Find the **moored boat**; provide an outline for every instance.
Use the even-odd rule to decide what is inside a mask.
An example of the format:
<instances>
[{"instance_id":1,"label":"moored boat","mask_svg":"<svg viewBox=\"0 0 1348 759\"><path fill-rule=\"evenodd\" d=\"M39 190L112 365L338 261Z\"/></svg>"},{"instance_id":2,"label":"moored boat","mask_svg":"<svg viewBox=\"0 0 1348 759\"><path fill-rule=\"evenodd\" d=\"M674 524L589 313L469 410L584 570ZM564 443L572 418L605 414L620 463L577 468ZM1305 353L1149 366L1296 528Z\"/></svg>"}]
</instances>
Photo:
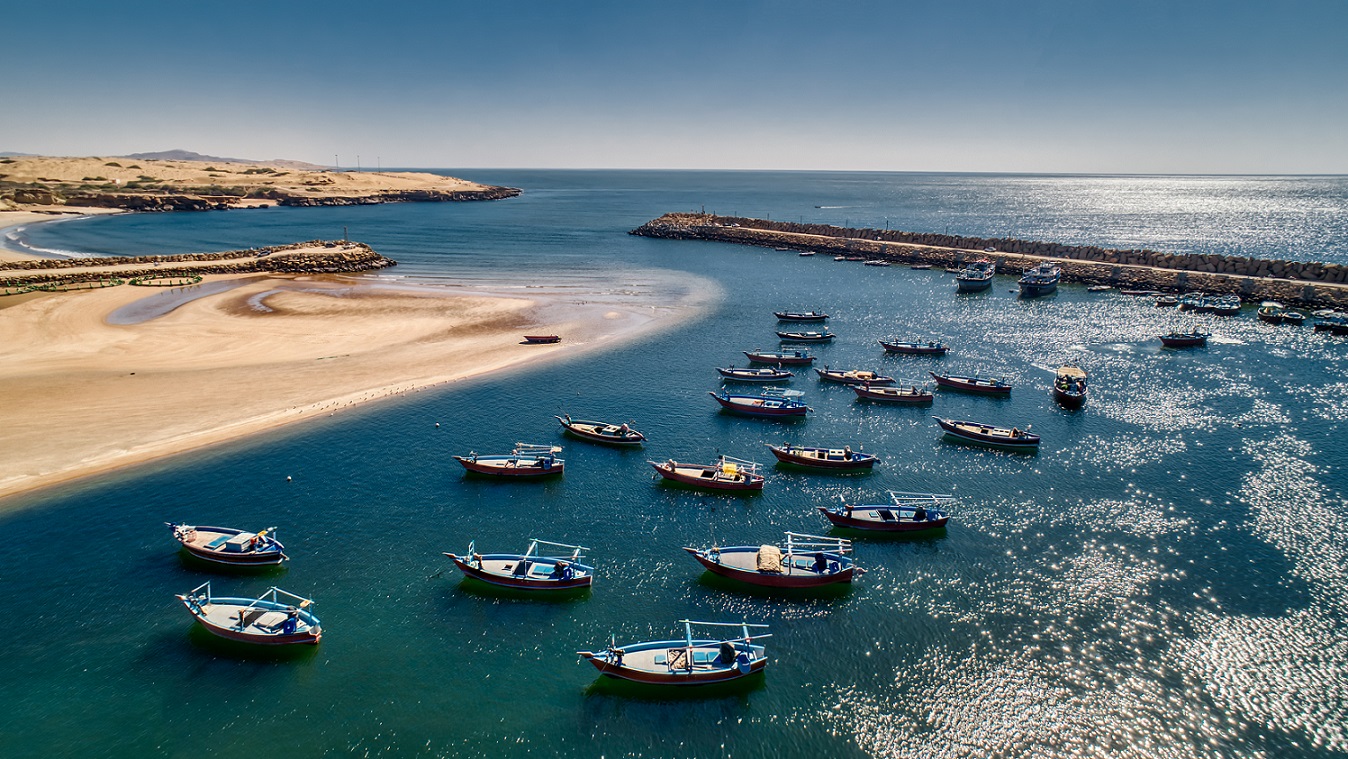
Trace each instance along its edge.
<instances>
[{"instance_id":1,"label":"moored boat","mask_svg":"<svg viewBox=\"0 0 1348 759\"><path fill-rule=\"evenodd\" d=\"M941 375L934 372L928 372L934 381L941 387L967 392L990 395L1009 395L1013 387L1004 379L989 378L973 376Z\"/></svg>"},{"instance_id":2,"label":"moored boat","mask_svg":"<svg viewBox=\"0 0 1348 759\"><path fill-rule=\"evenodd\" d=\"M912 404L924 404L933 403L934 395L928 386L905 382L902 386L894 387L872 387L868 385L853 386L853 390L859 399L887 403Z\"/></svg>"},{"instance_id":3,"label":"moored boat","mask_svg":"<svg viewBox=\"0 0 1348 759\"><path fill-rule=\"evenodd\" d=\"M713 547L706 549L684 547L703 567L715 574L745 583L772 588L810 588L850 582L863 572L848 555L852 550L850 540L788 532L784 546L766 545Z\"/></svg>"},{"instance_id":4,"label":"moored boat","mask_svg":"<svg viewBox=\"0 0 1348 759\"><path fill-rule=\"evenodd\" d=\"M757 363L788 365L809 365L815 361L815 357L805 350L766 351L756 350L754 351L743 351L744 355L752 362Z\"/></svg>"},{"instance_id":5,"label":"moored boat","mask_svg":"<svg viewBox=\"0 0 1348 759\"><path fill-rule=\"evenodd\" d=\"M448 552L444 553L465 576L497 586L530 591L545 591L574 590L591 587L594 576L594 567L580 563L584 557L583 552L591 550L582 546L552 542L531 538L525 552L519 553L479 554L475 548L475 542L470 542L467 552L461 556ZM547 550L551 555L542 554L539 550ZM554 549L564 549L559 555Z\"/></svg>"},{"instance_id":6,"label":"moored boat","mask_svg":"<svg viewBox=\"0 0 1348 759\"><path fill-rule=\"evenodd\" d=\"M614 424L590 420L573 420L568 414L561 417L555 416L566 432L576 437L589 441L612 445L631 446L641 445L645 440L644 435L630 427L628 423Z\"/></svg>"},{"instance_id":7,"label":"moored boat","mask_svg":"<svg viewBox=\"0 0 1348 759\"><path fill-rule=\"evenodd\" d=\"M761 673L768 663L763 645L754 643L772 635L766 632L754 634L752 630L767 630L766 624L703 622L685 619L679 621L686 626L684 639L640 642L618 646L612 639L606 651L577 651L578 655L592 664L602 675L643 684L685 686L706 685L733 681ZM723 636L695 638L693 632L694 625L701 627L738 628L741 636L728 638Z\"/></svg>"},{"instance_id":8,"label":"moored boat","mask_svg":"<svg viewBox=\"0 0 1348 759\"><path fill-rule=\"evenodd\" d=\"M209 632L222 638L245 643L273 646L318 644L322 633L319 619L311 612L312 600L272 587L256 599L243 597L218 597L212 595L210 581L188 592L176 596L192 616Z\"/></svg>"},{"instance_id":9,"label":"moored boat","mask_svg":"<svg viewBox=\"0 0 1348 759\"><path fill-rule=\"evenodd\" d=\"M1213 314L1221 316L1233 316L1238 315L1242 307L1242 303L1239 297L1235 295L1223 295L1213 298Z\"/></svg>"},{"instance_id":10,"label":"moored boat","mask_svg":"<svg viewBox=\"0 0 1348 759\"><path fill-rule=\"evenodd\" d=\"M1093 293L1099 293L1111 291L1115 288L1110 285L1093 285L1087 287L1087 291Z\"/></svg>"},{"instance_id":11,"label":"moored boat","mask_svg":"<svg viewBox=\"0 0 1348 759\"><path fill-rule=\"evenodd\" d=\"M678 462L673 459L662 462L648 461L662 477L672 482L706 489L730 491L762 491L766 479L759 473L759 463L721 455L715 464L704 465Z\"/></svg>"},{"instance_id":12,"label":"moored boat","mask_svg":"<svg viewBox=\"0 0 1348 759\"><path fill-rule=\"evenodd\" d=\"M991 287L995 271L995 264L989 260L984 259L971 262L960 271L956 278L957 292L965 293L985 291Z\"/></svg>"},{"instance_id":13,"label":"moored boat","mask_svg":"<svg viewBox=\"0 0 1348 759\"><path fill-rule=\"evenodd\" d=\"M557 335L524 335L524 342L530 344L554 344L561 342L561 337Z\"/></svg>"},{"instance_id":14,"label":"moored boat","mask_svg":"<svg viewBox=\"0 0 1348 759\"><path fill-rule=\"evenodd\" d=\"M774 316L779 320L783 321L804 322L820 322L825 321L830 317L827 313L811 310L809 311L782 311L774 312Z\"/></svg>"},{"instance_id":15,"label":"moored boat","mask_svg":"<svg viewBox=\"0 0 1348 759\"><path fill-rule=\"evenodd\" d=\"M1082 369L1076 366L1064 365L1058 369L1054 379L1053 390L1055 399L1062 405L1073 408L1080 408L1084 403L1087 391L1087 373Z\"/></svg>"},{"instance_id":16,"label":"moored boat","mask_svg":"<svg viewBox=\"0 0 1348 759\"><path fill-rule=\"evenodd\" d=\"M1210 333L1196 327L1187 332L1173 331L1159 337L1164 347L1175 348L1194 347L1205 346Z\"/></svg>"},{"instance_id":17,"label":"moored boat","mask_svg":"<svg viewBox=\"0 0 1348 759\"><path fill-rule=\"evenodd\" d=\"M788 381L795 375L791 372L778 368L737 368L733 366L725 368L717 368L718 373L725 379L739 382L770 383Z\"/></svg>"},{"instance_id":18,"label":"moored boat","mask_svg":"<svg viewBox=\"0 0 1348 759\"><path fill-rule=\"evenodd\" d=\"M746 416L778 418L802 418L813 409L798 399L801 394L797 391L787 391L779 388L765 387L756 395L731 394L724 388L719 394L713 391L707 391L726 411Z\"/></svg>"},{"instance_id":19,"label":"moored boat","mask_svg":"<svg viewBox=\"0 0 1348 759\"><path fill-rule=\"evenodd\" d=\"M469 473L492 476L522 478L535 478L560 475L564 472L564 460L556 457L557 453L561 452L561 447L552 445L517 443L511 454L481 456L473 452L466 456L453 456Z\"/></svg>"},{"instance_id":20,"label":"moored boat","mask_svg":"<svg viewBox=\"0 0 1348 759\"><path fill-rule=\"evenodd\" d=\"M1056 290L1061 278L1061 268L1049 262L1044 262L1025 272L1018 282L1021 297L1028 298L1037 297L1050 294Z\"/></svg>"},{"instance_id":21,"label":"moored boat","mask_svg":"<svg viewBox=\"0 0 1348 759\"><path fill-rule=\"evenodd\" d=\"M806 468L840 472L868 471L873 468L878 459L875 455L853 450L849 445L841 449L801 446L785 443L781 445L765 444L780 463Z\"/></svg>"},{"instance_id":22,"label":"moored boat","mask_svg":"<svg viewBox=\"0 0 1348 759\"><path fill-rule=\"evenodd\" d=\"M872 259L865 261L864 266L880 267L888 267L892 265L889 261L881 259Z\"/></svg>"},{"instance_id":23,"label":"moored boat","mask_svg":"<svg viewBox=\"0 0 1348 759\"><path fill-rule=\"evenodd\" d=\"M945 507L954 497L948 494L916 493L889 491L892 503L875 505L869 504L852 505L844 503L834 507L818 506L818 510L836 527L870 531L894 533L927 531L945 527L950 519Z\"/></svg>"},{"instance_id":24,"label":"moored boat","mask_svg":"<svg viewBox=\"0 0 1348 759\"><path fill-rule=\"evenodd\" d=\"M976 422L946 419L934 416L947 438L966 443L1015 451L1037 451L1041 437L1016 427L1004 428Z\"/></svg>"},{"instance_id":25,"label":"moored boat","mask_svg":"<svg viewBox=\"0 0 1348 759\"><path fill-rule=\"evenodd\" d=\"M816 368L815 370L821 380L829 381L852 385L870 384L875 385L888 385L894 383L894 378L886 376L867 370L832 370L827 366L822 369Z\"/></svg>"},{"instance_id":26,"label":"moored boat","mask_svg":"<svg viewBox=\"0 0 1348 759\"><path fill-rule=\"evenodd\" d=\"M826 330L822 331L777 331L776 334L782 341L795 342L824 342L833 340L836 335Z\"/></svg>"},{"instance_id":27,"label":"moored boat","mask_svg":"<svg viewBox=\"0 0 1348 759\"><path fill-rule=\"evenodd\" d=\"M1276 324L1282 324L1285 310L1284 306L1280 303L1273 301L1264 301L1261 305L1256 313L1258 319L1267 323Z\"/></svg>"},{"instance_id":28,"label":"moored boat","mask_svg":"<svg viewBox=\"0 0 1348 759\"><path fill-rule=\"evenodd\" d=\"M1290 310L1285 310L1282 315L1282 322L1287 325L1294 326L1300 326L1305 323L1306 316L1298 312Z\"/></svg>"},{"instance_id":29,"label":"moored boat","mask_svg":"<svg viewBox=\"0 0 1348 759\"><path fill-rule=\"evenodd\" d=\"M1155 306L1159 308L1174 308L1178 307L1179 301L1177 297L1170 295L1164 295L1159 297L1155 301Z\"/></svg>"},{"instance_id":30,"label":"moored boat","mask_svg":"<svg viewBox=\"0 0 1348 759\"><path fill-rule=\"evenodd\" d=\"M175 540L192 556L211 563L234 566L268 566L280 564L288 558L284 553L284 547L275 537L275 526L255 533L235 528L166 523L171 529Z\"/></svg>"},{"instance_id":31,"label":"moored boat","mask_svg":"<svg viewBox=\"0 0 1348 759\"><path fill-rule=\"evenodd\" d=\"M950 348L940 341L914 342L907 342L879 340L879 344L889 353L944 356Z\"/></svg>"}]
</instances>

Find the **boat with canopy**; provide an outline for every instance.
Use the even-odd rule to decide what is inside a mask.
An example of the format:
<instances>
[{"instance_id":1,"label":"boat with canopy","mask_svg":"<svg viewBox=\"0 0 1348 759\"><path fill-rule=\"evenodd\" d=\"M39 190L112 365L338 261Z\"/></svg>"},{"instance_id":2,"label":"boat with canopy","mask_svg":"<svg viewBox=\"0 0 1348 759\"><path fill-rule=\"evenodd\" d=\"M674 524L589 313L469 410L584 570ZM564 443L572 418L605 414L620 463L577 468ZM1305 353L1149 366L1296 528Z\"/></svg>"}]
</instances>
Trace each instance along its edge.
<instances>
[{"instance_id":1,"label":"boat with canopy","mask_svg":"<svg viewBox=\"0 0 1348 759\"><path fill-rule=\"evenodd\" d=\"M995 274L995 265L991 260L982 259L971 262L960 270L956 278L957 292L962 293L967 293L984 291L990 288Z\"/></svg>"},{"instance_id":2,"label":"boat with canopy","mask_svg":"<svg viewBox=\"0 0 1348 759\"><path fill-rule=\"evenodd\" d=\"M812 409L799 399L804 393L773 387L765 387L756 395L732 394L724 388L719 394L713 391L707 391L726 411L745 416L784 419L797 419L805 417Z\"/></svg>"},{"instance_id":3,"label":"boat with canopy","mask_svg":"<svg viewBox=\"0 0 1348 759\"><path fill-rule=\"evenodd\" d=\"M946 506L955 499L951 494L887 491L892 501L888 504L865 504L855 505L843 503L837 506L818 506L818 510L836 527L890 533L917 532L945 527L949 518Z\"/></svg>"},{"instance_id":4,"label":"boat with canopy","mask_svg":"<svg viewBox=\"0 0 1348 759\"><path fill-rule=\"evenodd\" d=\"M517 443L511 454L481 456L474 452L466 456L453 456L469 473L496 477L535 478L563 475L565 461L555 456L562 451L561 446L538 444Z\"/></svg>"},{"instance_id":5,"label":"boat with canopy","mask_svg":"<svg viewBox=\"0 0 1348 759\"><path fill-rule=\"evenodd\" d=\"M729 682L761 673L768 663L763 645L759 642L772 635L752 631L769 629L767 624L707 622L684 619L678 622L684 625L685 635L683 639L640 642L618 646L613 638L603 652L577 651L578 655L592 664L602 675L639 683L659 685L690 686ZM695 637L694 626L702 628L730 629L739 631L739 636L711 635L707 631Z\"/></svg>"},{"instance_id":6,"label":"boat with canopy","mask_svg":"<svg viewBox=\"0 0 1348 759\"><path fill-rule=\"evenodd\" d=\"M1065 407L1078 408L1082 406L1086 398L1087 388L1087 373L1082 369L1076 366L1064 365L1057 370L1053 386L1053 393L1056 400Z\"/></svg>"},{"instance_id":7,"label":"boat with canopy","mask_svg":"<svg viewBox=\"0 0 1348 759\"><path fill-rule=\"evenodd\" d=\"M497 586L521 590L541 591L573 590L591 587L594 575L594 567L581 563L586 547L531 538L524 553L511 553L481 554L476 551L475 542L470 542L467 552L462 556L447 552L444 553L465 576Z\"/></svg>"},{"instance_id":8,"label":"boat with canopy","mask_svg":"<svg viewBox=\"0 0 1348 759\"><path fill-rule=\"evenodd\" d=\"M850 582L865 571L857 567L849 555L852 551L851 542L845 539L787 532L784 546L762 545L721 547L713 546L707 549L683 548L707 570L720 576L758 586L776 588L811 588Z\"/></svg>"},{"instance_id":9,"label":"boat with canopy","mask_svg":"<svg viewBox=\"0 0 1348 759\"><path fill-rule=\"evenodd\" d=\"M721 455L715 463L706 465L678 462L673 459L662 462L648 461L666 481L704 489L730 491L762 491L766 478L759 473L760 465L756 462Z\"/></svg>"}]
</instances>

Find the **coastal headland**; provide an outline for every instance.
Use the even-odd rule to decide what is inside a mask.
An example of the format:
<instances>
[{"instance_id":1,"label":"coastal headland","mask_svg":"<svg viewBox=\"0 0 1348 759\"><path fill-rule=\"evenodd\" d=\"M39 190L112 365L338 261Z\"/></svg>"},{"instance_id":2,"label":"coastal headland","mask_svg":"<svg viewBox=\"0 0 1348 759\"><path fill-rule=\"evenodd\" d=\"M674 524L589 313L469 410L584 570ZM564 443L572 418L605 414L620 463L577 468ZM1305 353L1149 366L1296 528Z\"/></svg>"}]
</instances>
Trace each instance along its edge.
<instances>
[{"instance_id":1,"label":"coastal headland","mask_svg":"<svg viewBox=\"0 0 1348 759\"><path fill-rule=\"evenodd\" d=\"M300 168L292 162L256 163L218 161L137 159L112 157L0 157L0 211L42 208L58 210L62 207L109 208L136 211L198 211L264 207L272 205L303 206L359 205L395 202L447 202L503 199L519 195L520 189L480 184L457 178L419 172L345 171Z\"/></svg>"},{"instance_id":2,"label":"coastal headland","mask_svg":"<svg viewBox=\"0 0 1348 759\"><path fill-rule=\"evenodd\" d=\"M896 263L956 267L981 257L994 261L999 273L1016 275L1047 259L1061 266L1063 281L1170 292L1200 291L1217 294L1235 294L1248 301L1272 300L1309 308L1348 308L1348 266L1203 254L1171 254L1142 249L1124 250L1004 238L984 238L863 228L846 228L821 224L804 224L696 213L668 213L633 230L631 234L656 238L713 241L888 260Z\"/></svg>"}]
</instances>

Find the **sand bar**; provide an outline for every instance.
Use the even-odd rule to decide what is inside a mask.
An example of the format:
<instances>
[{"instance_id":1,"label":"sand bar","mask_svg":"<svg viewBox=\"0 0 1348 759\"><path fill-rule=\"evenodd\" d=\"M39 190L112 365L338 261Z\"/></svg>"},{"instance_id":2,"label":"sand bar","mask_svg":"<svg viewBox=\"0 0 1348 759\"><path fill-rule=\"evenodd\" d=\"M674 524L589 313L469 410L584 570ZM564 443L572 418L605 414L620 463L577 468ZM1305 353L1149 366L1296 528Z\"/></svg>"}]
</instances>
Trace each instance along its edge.
<instances>
[{"instance_id":1,"label":"sand bar","mask_svg":"<svg viewBox=\"0 0 1348 759\"><path fill-rule=\"evenodd\" d=\"M179 301L166 308L164 291L126 286L80 292L27 294L0 299L0 385L6 397L0 408L0 498L342 411L361 403L504 369L594 349L669 326L697 312L717 291L708 281L677 303L653 305L651 297L540 290L524 298L459 289L394 286L374 275L208 275L203 285L215 285L204 295L183 287ZM526 331L564 334L565 342L554 346L520 346ZM108 323L115 312L131 323Z\"/></svg>"}]
</instances>

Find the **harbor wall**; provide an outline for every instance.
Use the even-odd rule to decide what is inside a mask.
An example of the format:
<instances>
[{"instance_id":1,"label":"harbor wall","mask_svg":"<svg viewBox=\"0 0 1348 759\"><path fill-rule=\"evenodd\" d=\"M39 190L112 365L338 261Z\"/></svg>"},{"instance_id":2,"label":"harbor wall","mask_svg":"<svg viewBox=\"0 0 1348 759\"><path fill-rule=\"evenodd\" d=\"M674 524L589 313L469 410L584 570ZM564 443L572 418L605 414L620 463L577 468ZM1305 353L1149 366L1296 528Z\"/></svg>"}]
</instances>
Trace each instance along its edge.
<instances>
[{"instance_id":1,"label":"harbor wall","mask_svg":"<svg viewBox=\"0 0 1348 759\"><path fill-rule=\"evenodd\" d=\"M1309 308L1348 308L1348 267L1333 264L1300 262L1207 254L1173 254L1143 249L1120 250L1095 246L1077 246L1009 238L987 238L774 221L693 213L668 213L641 226L630 234L667 239L699 239L802 251L883 259L902 264L959 267L971 260L986 258L996 262L998 273L1016 275L1047 259L1061 266L1064 281L1178 293L1198 291L1217 294L1235 294L1248 301L1273 300Z\"/></svg>"}]
</instances>

